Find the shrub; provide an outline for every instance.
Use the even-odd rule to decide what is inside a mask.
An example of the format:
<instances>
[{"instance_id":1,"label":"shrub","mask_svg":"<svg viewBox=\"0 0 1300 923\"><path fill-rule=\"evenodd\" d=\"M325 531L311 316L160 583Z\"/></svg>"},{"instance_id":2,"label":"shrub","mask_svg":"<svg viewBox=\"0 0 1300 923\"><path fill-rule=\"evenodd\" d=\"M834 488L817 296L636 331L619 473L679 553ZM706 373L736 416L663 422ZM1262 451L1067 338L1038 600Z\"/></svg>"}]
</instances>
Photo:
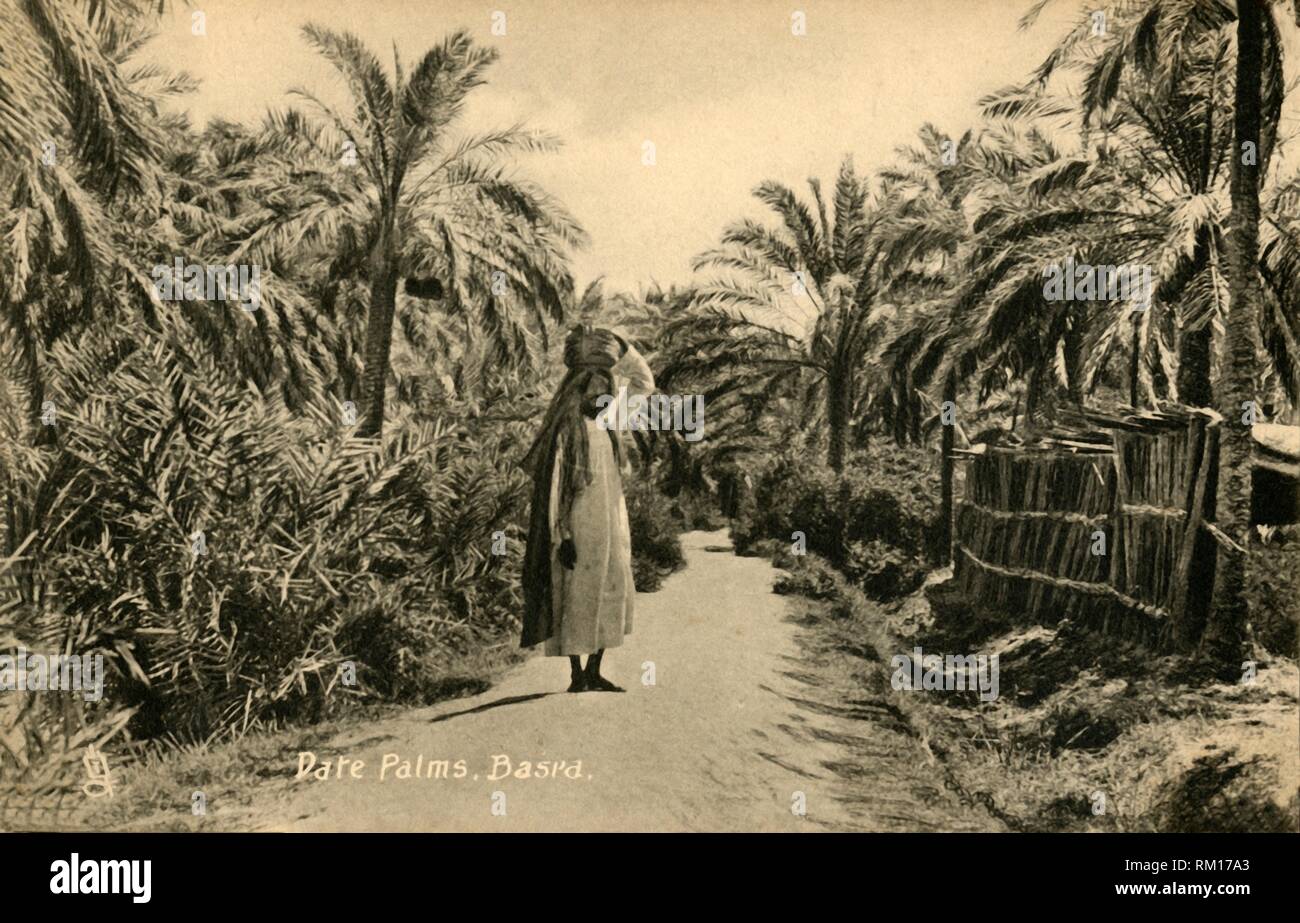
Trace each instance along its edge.
<instances>
[{"instance_id":1,"label":"shrub","mask_svg":"<svg viewBox=\"0 0 1300 923\"><path fill-rule=\"evenodd\" d=\"M683 566L685 561L679 537L679 523L672 513L669 501L646 481L628 481L625 493L631 537L635 586L640 592L653 592L661 586L664 577Z\"/></svg>"},{"instance_id":2,"label":"shrub","mask_svg":"<svg viewBox=\"0 0 1300 923\"><path fill-rule=\"evenodd\" d=\"M295 416L279 400L240 385L212 359L157 338L113 361L70 354L59 356L65 377L53 399L68 410L58 444L12 488L32 535L21 577L27 588L2 627L31 649L102 653L109 669L103 706L133 710L129 729L135 736L204 739L297 719L315 719L324 710L365 693L392 698L424 694L446 652L470 651L518 623L518 556L491 554L495 531L518 538L526 477L492 446L436 426L393 426L383 442L357 439L339 423L338 408L314 405ZM340 682L342 665L356 665L357 686Z\"/></svg>"},{"instance_id":3,"label":"shrub","mask_svg":"<svg viewBox=\"0 0 1300 923\"><path fill-rule=\"evenodd\" d=\"M774 592L783 595L800 595L813 599L828 600L837 599L838 589L834 571L821 557L804 555L791 558L788 572L781 574L774 583Z\"/></svg>"},{"instance_id":4,"label":"shrub","mask_svg":"<svg viewBox=\"0 0 1300 923\"><path fill-rule=\"evenodd\" d=\"M1284 545L1274 542L1252 546L1247 565L1247 588L1251 622L1258 640L1271 653L1292 657L1298 656L1297 640L1300 623L1300 540L1290 536Z\"/></svg>"},{"instance_id":5,"label":"shrub","mask_svg":"<svg viewBox=\"0 0 1300 923\"><path fill-rule=\"evenodd\" d=\"M713 531L725 527L726 521L718 509L716 499L705 491L683 490L670 500L670 508L673 516L683 531Z\"/></svg>"},{"instance_id":6,"label":"shrub","mask_svg":"<svg viewBox=\"0 0 1300 923\"><path fill-rule=\"evenodd\" d=\"M938 477L917 464L916 454L890 445L878 445L849 457L842 478L823 464L789 453L779 456L756 480L752 501L742 502L741 513L733 523L732 536L738 551L745 552L761 539L770 538L790 542L795 531L804 533L807 550L827 557L868 594L882 599L909 592L919 586L927 567L926 555L937 514Z\"/></svg>"},{"instance_id":7,"label":"shrub","mask_svg":"<svg viewBox=\"0 0 1300 923\"><path fill-rule=\"evenodd\" d=\"M849 545L842 568L846 576L870 597L878 599L890 599L909 594L921 586L927 571L926 562L919 554L877 539L869 542L853 542Z\"/></svg>"}]
</instances>

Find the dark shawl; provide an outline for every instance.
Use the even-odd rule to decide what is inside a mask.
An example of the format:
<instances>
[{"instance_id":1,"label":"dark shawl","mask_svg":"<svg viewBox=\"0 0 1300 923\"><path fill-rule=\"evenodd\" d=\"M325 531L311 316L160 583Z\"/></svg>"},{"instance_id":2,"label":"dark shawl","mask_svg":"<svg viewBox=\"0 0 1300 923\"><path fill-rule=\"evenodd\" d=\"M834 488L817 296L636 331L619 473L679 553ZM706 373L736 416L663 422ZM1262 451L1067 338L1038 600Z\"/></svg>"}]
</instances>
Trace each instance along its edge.
<instances>
[{"instance_id":1,"label":"dark shawl","mask_svg":"<svg viewBox=\"0 0 1300 923\"><path fill-rule=\"evenodd\" d=\"M551 543L549 513L554 467L563 447L565 468L561 473L560 516L567 516L575 493L592 480L587 453L587 432L581 410L581 401L591 375L605 375L610 381L609 393L613 392L613 381L608 372L571 368L561 382L544 418L538 437L523 460L523 466L533 477L528 533L522 579L524 607L521 647L530 647L548 639L554 632L551 577ZM621 444L617 433L611 429L609 434L617 460L622 461Z\"/></svg>"}]
</instances>

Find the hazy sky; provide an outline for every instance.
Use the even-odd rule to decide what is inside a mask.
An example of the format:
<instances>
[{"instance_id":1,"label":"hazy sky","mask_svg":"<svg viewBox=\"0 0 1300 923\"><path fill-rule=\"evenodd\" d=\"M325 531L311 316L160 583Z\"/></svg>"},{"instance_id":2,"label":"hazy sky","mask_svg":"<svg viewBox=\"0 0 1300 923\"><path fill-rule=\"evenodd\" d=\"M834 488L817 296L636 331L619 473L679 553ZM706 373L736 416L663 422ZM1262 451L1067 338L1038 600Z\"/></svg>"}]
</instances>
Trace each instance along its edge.
<instances>
[{"instance_id":1,"label":"hazy sky","mask_svg":"<svg viewBox=\"0 0 1300 923\"><path fill-rule=\"evenodd\" d=\"M974 123L979 96L1026 77L1077 13L1077 0L1057 0L1029 32L1016 28L1028 0L756 0L713 2L571 0L567 2L407 0L194 0L167 13L147 57L187 70L203 82L198 94L182 98L199 126L213 115L253 122L270 106L290 104L286 90L300 84L333 99L342 91L331 67L305 43L298 30L306 20L355 32L390 66L393 43L408 64L457 26L501 50L487 84L470 95L465 120L467 130L521 122L560 134L565 146L558 154L529 156L518 167L564 201L591 235L592 245L575 259L579 286L603 273L614 287L633 289L653 279L665 284L689 278L691 257L715 244L723 226L736 218L765 214L750 193L765 178L801 185L814 174L829 184L843 156L850 153L864 173L889 163L895 146L910 142L924 120L956 135ZM206 15L206 36L192 35L191 12L198 9ZM506 35L491 34L495 11L505 12ZM793 12L806 16L806 35L792 35ZM656 165L642 165L643 143L655 144Z\"/></svg>"}]
</instances>

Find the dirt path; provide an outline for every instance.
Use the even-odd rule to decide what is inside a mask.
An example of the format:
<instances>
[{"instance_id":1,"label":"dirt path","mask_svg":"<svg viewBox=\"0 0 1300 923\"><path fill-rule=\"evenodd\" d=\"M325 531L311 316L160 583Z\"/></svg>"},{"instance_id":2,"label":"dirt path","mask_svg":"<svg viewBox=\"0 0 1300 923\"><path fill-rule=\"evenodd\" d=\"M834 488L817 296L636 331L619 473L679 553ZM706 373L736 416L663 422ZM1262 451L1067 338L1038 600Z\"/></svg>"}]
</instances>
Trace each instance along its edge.
<instances>
[{"instance_id":1,"label":"dirt path","mask_svg":"<svg viewBox=\"0 0 1300 923\"><path fill-rule=\"evenodd\" d=\"M567 661L539 656L527 661L482 695L414 711L340 735L316 755L331 760L330 779L293 779L297 766L267 767L268 783L256 792L244 828L277 831L801 831L825 829L971 829L988 826L941 787L939 772L912 738L885 723L872 723L873 710L815 701L788 600L770 592L777 571L765 560L732 555L724 532L683 535L688 568L668 579L659 593L638 595L634 633L606 656L607 675L628 692L566 694ZM434 760L464 763L464 778L421 778ZM364 761L359 778L336 778L338 757ZM539 778L542 761L566 761L558 777ZM527 760L533 778L502 777L505 757L516 774ZM791 809L800 799L807 809L802 817ZM654 685L641 682L653 663Z\"/></svg>"}]
</instances>

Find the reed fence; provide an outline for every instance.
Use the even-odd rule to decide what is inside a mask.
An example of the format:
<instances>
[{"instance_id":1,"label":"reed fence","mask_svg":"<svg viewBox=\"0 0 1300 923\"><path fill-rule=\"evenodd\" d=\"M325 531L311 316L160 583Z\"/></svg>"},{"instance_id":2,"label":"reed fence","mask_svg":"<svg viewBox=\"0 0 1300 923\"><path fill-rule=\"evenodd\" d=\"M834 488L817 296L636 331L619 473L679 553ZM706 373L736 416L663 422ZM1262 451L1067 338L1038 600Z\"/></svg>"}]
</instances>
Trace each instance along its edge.
<instances>
[{"instance_id":1,"label":"reed fence","mask_svg":"<svg viewBox=\"0 0 1300 923\"><path fill-rule=\"evenodd\" d=\"M1084 410L1065 421L1074 427L1022 447L988 446L954 453L970 462L954 521L954 580L963 597L978 609L992 610L1051 625L1063 618L1082 619L1104 630L1163 647L1194 642L1204 623L1210 594L1198 591L1213 574L1214 544L1201 528L1213 506L1218 446L1218 417L1204 410L1176 409L1116 415Z\"/></svg>"}]
</instances>

